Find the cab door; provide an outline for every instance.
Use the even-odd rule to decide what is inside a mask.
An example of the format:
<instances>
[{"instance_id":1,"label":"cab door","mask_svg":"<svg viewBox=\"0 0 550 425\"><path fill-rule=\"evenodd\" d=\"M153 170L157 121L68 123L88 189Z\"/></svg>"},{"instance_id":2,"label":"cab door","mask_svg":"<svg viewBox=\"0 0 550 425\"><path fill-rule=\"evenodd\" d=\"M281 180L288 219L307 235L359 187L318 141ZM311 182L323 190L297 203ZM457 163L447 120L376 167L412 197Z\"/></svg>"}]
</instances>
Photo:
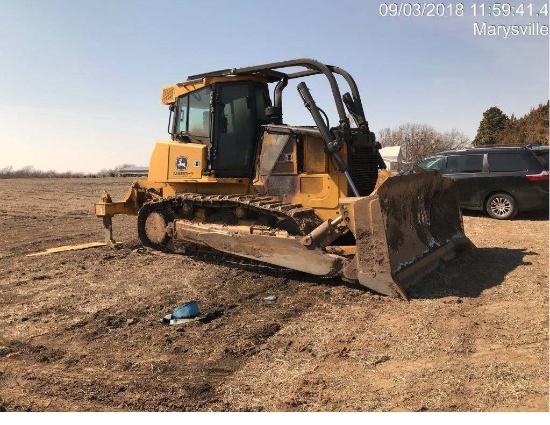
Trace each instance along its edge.
<instances>
[{"instance_id":1,"label":"cab door","mask_svg":"<svg viewBox=\"0 0 550 425\"><path fill-rule=\"evenodd\" d=\"M219 83L215 86L213 146L213 167L216 177L225 178L251 178L255 169L255 161L259 140L260 125L264 123L261 114L265 109L265 105L259 105L261 97L257 95L258 90L264 90L263 84L246 81L239 82Z\"/></svg>"}]
</instances>

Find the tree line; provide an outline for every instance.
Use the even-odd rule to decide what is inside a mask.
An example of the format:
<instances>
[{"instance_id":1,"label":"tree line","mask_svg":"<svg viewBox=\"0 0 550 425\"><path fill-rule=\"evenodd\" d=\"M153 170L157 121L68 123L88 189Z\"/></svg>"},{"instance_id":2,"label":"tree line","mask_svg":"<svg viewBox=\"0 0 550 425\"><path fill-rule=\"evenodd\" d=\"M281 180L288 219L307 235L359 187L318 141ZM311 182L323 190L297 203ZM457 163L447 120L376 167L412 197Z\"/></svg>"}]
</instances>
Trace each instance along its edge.
<instances>
[{"instance_id":1,"label":"tree line","mask_svg":"<svg viewBox=\"0 0 550 425\"><path fill-rule=\"evenodd\" d=\"M459 130L455 129L445 132L440 132L431 126L424 124L407 123L393 129L385 128L379 131L379 141L383 147L396 146L400 146L403 159L403 162L408 163L419 160L441 151L462 148L472 145L467 135Z\"/></svg>"},{"instance_id":2,"label":"tree line","mask_svg":"<svg viewBox=\"0 0 550 425\"><path fill-rule=\"evenodd\" d=\"M115 177L119 175L121 169L128 167L134 167L134 164L122 164L110 169L103 169L96 173L68 172L60 172L53 170L44 171L35 169L33 166L26 166L19 169L14 169L11 165L0 169L0 179L19 178L88 178L111 177Z\"/></svg>"},{"instance_id":3,"label":"tree line","mask_svg":"<svg viewBox=\"0 0 550 425\"><path fill-rule=\"evenodd\" d=\"M403 159L405 163L413 162L427 157L442 151L478 146L497 145L525 145L532 144L549 145L549 101L534 108L525 116L518 118L513 114L509 117L496 106L491 107L484 112L477 131L476 137L472 140L457 128L443 133L426 124L407 123L395 128L384 128L379 131L378 139L383 147L396 146L401 146Z\"/></svg>"},{"instance_id":4,"label":"tree line","mask_svg":"<svg viewBox=\"0 0 550 425\"><path fill-rule=\"evenodd\" d=\"M532 144L549 145L549 101L544 104L539 104L538 108L531 108L530 112L523 117L517 118L513 114L509 117L499 108L494 106L485 111L479 126L477 134L473 142L474 146L498 145L509 144Z\"/></svg>"}]
</instances>

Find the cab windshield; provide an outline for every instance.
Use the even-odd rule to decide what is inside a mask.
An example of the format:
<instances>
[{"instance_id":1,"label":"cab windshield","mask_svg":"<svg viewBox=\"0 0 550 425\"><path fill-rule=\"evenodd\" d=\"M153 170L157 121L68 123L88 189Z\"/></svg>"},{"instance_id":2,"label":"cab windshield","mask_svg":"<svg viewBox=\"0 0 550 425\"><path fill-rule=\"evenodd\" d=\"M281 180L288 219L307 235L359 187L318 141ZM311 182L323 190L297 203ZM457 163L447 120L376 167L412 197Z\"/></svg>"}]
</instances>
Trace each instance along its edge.
<instances>
[{"instance_id":1,"label":"cab windshield","mask_svg":"<svg viewBox=\"0 0 550 425\"><path fill-rule=\"evenodd\" d=\"M208 144L210 139L211 119L210 107L211 103L211 87L206 87L195 92L179 97L177 101L176 110L176 114L174 126L174 135L176 139L186 136L195 139L203 143Z\"/></svg>"}]
</instances>

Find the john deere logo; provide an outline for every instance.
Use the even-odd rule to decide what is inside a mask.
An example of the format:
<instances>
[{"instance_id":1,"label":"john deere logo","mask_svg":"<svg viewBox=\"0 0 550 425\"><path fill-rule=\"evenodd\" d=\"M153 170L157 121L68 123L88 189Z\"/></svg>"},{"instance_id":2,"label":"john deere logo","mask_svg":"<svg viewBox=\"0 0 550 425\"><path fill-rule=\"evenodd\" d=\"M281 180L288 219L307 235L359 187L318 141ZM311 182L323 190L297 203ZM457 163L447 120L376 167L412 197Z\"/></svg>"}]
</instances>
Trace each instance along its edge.
<instances>
[{"instance_id":1,"label":"john deere logo","mask_svg":"<svg viewBox=\"0 0 550 425\"><path fill-rule=\"evenodd\" d=\"M177 170L186 170L187 168L187 158L185 157L178 157L176 161L176 166Z\"/></svg>"}]
</instances>

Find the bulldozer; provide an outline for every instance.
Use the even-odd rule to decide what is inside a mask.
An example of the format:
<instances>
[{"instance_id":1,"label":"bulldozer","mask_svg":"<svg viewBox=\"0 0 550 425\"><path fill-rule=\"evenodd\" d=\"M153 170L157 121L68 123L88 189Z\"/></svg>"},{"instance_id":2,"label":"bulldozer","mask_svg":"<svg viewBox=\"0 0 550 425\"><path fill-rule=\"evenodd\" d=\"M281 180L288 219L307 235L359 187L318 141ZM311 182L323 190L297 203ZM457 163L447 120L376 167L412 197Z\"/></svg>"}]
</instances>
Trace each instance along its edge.
<instances>
[{"instance_id":1,"label":"bulldozer","mask_svg":"<svg viewBox=\"0 0 550 425\"><path fill-rule=\"evenodd\" d=\"M95 215L102 218L106 241L114 247L112 218L118 214L137 215L137 235L145 247L173 253L178 243L202 245L218 251L279 267L359 284L377 293L407 299L407 289L438 268L441 262L453 259L471 244L464 232L457 191L452 180L443 178L436 170L389 178L379 152L380 145L368 126L356 81L342 68L304 58L252 66L226 69L190 76L183 82L163 87L160 102L169 108L168 131L170 139L157 141L151 157L147 179L133 181L123 201L113 201L106 190L95 205ZM296 90L316 125L302 126L286 125L283 121L283 92L289 80L300 79ZM315 75L326 76L338 117L338 125L331 127L326 113L316 103L304 80ZM337 80L346 82L349 89L342 96Z\"/></svg>"}]
</instances>

